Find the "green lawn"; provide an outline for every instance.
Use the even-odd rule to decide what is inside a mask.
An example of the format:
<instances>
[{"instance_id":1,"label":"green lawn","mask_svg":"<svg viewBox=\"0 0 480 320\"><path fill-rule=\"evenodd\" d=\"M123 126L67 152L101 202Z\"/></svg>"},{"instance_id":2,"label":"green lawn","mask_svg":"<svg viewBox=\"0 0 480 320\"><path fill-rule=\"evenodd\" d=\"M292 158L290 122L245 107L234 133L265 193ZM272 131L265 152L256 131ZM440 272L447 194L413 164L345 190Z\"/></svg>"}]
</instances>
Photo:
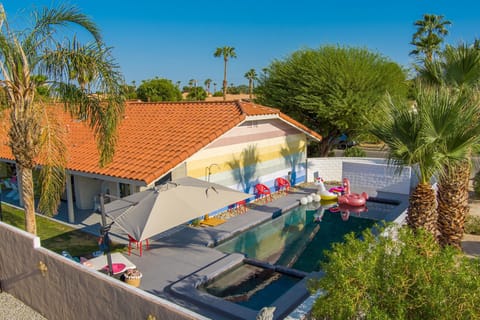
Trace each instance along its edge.
<instances>
[{"instance_id":1,"label":"green lawn","mask_svg":"<svg viewBox=\"0 0 480 320\"><path fill-rule=\"evenodd\" d=\"M43 247L58 253L60 253L64 250L68 251L73 256L83 256L89 258L92 252L99 250L98 237L72 228L46 218L37 215L37 234L41 240L41 243ZM3 222L19 228L25 231L24 222L24 215L23 211L11 207L7 205L2 204ZM125 251L125 245L123 245L112 243L112 251Z\"/></svg>"}]
</instances>

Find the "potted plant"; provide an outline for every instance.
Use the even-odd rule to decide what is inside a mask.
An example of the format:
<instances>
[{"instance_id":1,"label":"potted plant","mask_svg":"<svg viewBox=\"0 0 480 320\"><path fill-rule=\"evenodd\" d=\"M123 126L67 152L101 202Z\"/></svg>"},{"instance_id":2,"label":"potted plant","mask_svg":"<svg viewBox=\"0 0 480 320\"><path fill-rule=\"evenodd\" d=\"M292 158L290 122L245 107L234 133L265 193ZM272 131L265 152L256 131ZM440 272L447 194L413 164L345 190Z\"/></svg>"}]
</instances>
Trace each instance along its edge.
<instances>
[{"instance_id":1,"label":"potted plant","mask_svg":"<svg viewBox=\"0 0 480 320\"><path fill-rule=\"evenodd\" d=\"M135 268L136 269L131 269L127 270L124 274L124 281L129 284L135 287L139 287L140 286L140 282L143 275L142 274L139 270Z\"/></svg>"}]
</instances>

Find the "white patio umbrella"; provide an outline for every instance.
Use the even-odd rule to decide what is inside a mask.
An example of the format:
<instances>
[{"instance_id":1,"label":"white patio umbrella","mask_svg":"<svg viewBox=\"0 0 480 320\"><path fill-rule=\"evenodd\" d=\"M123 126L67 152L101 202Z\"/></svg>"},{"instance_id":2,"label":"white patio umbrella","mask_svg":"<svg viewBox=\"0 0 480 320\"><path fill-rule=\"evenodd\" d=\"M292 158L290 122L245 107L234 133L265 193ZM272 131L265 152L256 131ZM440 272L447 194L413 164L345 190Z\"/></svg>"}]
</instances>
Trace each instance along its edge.
<instances>
[{"instance_id":1,"label":"white patio umbrella","mask_svg":"<svg viewBox=\"0 0 480 320\"><path fill-rule=\"evenodd\" d=\"M142 241L169 229L201 216L223 208L252 196L248 194L217 184L189 177L184 177L174 181L113 201L105 205L105 213L121 228L137 241Z\"/></svg>"}]
</instances>

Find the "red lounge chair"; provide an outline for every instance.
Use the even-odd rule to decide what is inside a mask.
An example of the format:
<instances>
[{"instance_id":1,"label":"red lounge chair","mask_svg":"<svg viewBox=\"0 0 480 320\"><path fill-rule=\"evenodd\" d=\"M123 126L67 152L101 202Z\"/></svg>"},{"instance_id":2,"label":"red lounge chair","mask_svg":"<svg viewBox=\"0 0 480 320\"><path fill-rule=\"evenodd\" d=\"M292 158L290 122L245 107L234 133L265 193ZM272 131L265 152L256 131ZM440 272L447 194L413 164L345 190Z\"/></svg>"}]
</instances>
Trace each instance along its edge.
<instances>
[{"instance_id":1,"label":"red lounge chair","mask_svg":"<svg viewBox=\"0 0 480 320\"><path fill-rule=\"evenodd\" d=\"M246 200L244 200L237 202L235 205L235 211L239 214L241 214L246 213L247 209L246 204Z\"/></svg>"},{"instance_id":2,"label":"red lounge chair","mask_svg":"<svg viewBox=\"0 0 480 320\"><path fill-rule=\"evenodd\" d=\"M264 198L266 200L267 204L268 202L273 200L273 198L270 190L266 185L262 184L257 184L255 187L256 198L260 199Z\"/></svg>"},{"instance_id":3,"label":"red lounge chair","mask_svg":"<svg viewBox=\"0 0 480 320\"><path fill-rule=\"evenodd\" d=\"M279 192L283 192L286 194L287 194L290 188L290 183L287 179L280 177L279 177L275 179L275 183L276 191Z\"/></svg>"},{"instance_id":4,"label":"red lounge chair","mask_svg":"<svg viewBox=\"0 0 480 320\"><path fill-rule=\"evenodd\" d=\"M129 235L128 236L129 240L128 249L128 254L130 257L131 253L131 244L133 243L135 244L137 249L139 248L140 250L140 256L142 256L142 250L143 244L142 242L144 241L138 241ZM149 242L147 238L146 243L146 248L148 251Z\"/></svg>"}]
</instances>

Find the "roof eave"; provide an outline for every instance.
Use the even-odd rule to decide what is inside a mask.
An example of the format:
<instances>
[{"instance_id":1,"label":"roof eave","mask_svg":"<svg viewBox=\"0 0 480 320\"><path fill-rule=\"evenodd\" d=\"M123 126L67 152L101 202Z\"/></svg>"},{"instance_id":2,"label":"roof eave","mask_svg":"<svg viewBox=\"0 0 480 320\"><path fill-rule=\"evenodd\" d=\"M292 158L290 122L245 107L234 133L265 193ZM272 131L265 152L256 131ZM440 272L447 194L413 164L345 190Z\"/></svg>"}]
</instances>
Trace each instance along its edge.
<instances>
[{"instance_id":1,"label":"roof eave","mask_svg":"<svg viewBox=\"0 0 480 320\"><path fill-rule=\"evenodd\" d=\"M246 117L245 121L253 121L268 120L277 119L275 120L280 120L295 128L305 134L311 139L320 142L321 140L322 139L315 136L309 132L287 120L282 118L279 114L268 114L266 115L250 115Z\"/></svg>"}]
</instances>

